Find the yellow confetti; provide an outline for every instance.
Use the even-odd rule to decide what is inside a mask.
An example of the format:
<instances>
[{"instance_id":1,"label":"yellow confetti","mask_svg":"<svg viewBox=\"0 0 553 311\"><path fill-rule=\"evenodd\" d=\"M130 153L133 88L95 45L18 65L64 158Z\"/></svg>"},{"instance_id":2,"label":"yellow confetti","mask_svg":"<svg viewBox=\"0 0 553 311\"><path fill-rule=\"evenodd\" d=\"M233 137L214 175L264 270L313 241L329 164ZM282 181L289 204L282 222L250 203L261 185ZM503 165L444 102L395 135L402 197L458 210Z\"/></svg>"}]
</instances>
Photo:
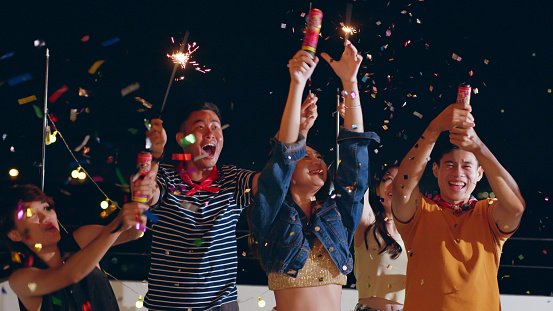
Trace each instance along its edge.
<instances>
[{"instance_id":1,"label":"yellow confetti","mask_svg":"<svg viewBox=\"0 0 553 311\"><path fill-rule=\"evenodd\" d=\"M42 244L40 243L36 243L34 246L36 250L40 252L42 248Z\"/></svg>"},{"instance_id":2,"label":"yellow confetti","mask_svg":"<svg viewBox=\"0 0 553 311\"><path fill-rule=\"evenodd\" d=\"M387 267L387 269L391 270L392 269L392 265L390 263Z\"/></svg>"},{"instance_id":3,"label":"yellow confetti","mask_svg":"<svg viewBox=\"0 0 553 311\"><path fill-rule=\"evenodd\" d=\"M31 208L27 208L26 211L26 216L28 217L32 217L33 215L33 210Z\"/></svg>"},{"instance_id":4,"label":"yellow confetti","mask_svg":"<svg viewBox=\"0 0 553 311\"><path fill-rule=\"evenodd\" d=\"M98 69L104 62L104 60L99 60L97 61L90 67L88 71L90 74L94 74Z\"/></svg>"},{"instance_id":5,"label":"yellow confetti","mask_svg":"<svg viewBox=\"0 0 553 311\"><path fill-rule=\"evenodd\" d=\"M34 95L30 96L24 98L18 99L19 106L20 105L21 105L37 100L37 97Z\"/></svg>"},{"instance_id":6,"label":"yellow confetti","mask_svg":"<svg viewBox=\"0 0 553 311\"><path fill-rule=\"evenodd\" d=\"M421 279L421 285L425 284L424 283L424 279Z\"/></svg>"},{"instance_id":7,"label":"yellow confetti","mask_svg":"<svg viewBox=\"0 0 553 311\"><path fill-rule=\"evenodd\" d=\"M37 287L36 283L28 283L28 287L31 292L34 292L36 289L36 285Z\"/></svg>"}]
</instances>

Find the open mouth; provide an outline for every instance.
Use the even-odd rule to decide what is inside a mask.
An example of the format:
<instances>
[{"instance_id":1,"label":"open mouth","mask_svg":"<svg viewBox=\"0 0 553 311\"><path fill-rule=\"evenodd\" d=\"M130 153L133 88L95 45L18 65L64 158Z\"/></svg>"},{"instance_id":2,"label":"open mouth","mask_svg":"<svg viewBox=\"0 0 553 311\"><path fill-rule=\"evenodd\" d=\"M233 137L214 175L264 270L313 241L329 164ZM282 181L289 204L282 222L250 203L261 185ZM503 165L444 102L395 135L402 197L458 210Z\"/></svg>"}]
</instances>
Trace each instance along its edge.
<instances>
[{"instance_id":1,"label":"open mouth","mask_svg":"<svg viewBox=\"0 0 553 311\"><path fill-rule=\"evenodd\" d=\"M311 171L308 173L313 174L318 174L322 175L324 173L323 169L319 169Z\"/></svg>"},{"instance_id":2,"label":"open mouth","mask_svg":"<svg viewBox=\"0 0 553 311\"><path fill-rule=\"evenodd\" d=\"M452 190L456 191L460 191L464 189L466 185L466 183L462 182L449 182L449 185Z\"/></svg>"},{"instance_id":3,"label":"open mouth","mask_svg":"<svg viewBox=\"0 0 553 311\"><path fill-rule=\"evenodd\" d=\"M208 144L207 144L202 147L203 151L207 153L208 155L208 157L210 157L214 156L216 149L215 145L210 143Z\"/></svg>"}]
</instances>

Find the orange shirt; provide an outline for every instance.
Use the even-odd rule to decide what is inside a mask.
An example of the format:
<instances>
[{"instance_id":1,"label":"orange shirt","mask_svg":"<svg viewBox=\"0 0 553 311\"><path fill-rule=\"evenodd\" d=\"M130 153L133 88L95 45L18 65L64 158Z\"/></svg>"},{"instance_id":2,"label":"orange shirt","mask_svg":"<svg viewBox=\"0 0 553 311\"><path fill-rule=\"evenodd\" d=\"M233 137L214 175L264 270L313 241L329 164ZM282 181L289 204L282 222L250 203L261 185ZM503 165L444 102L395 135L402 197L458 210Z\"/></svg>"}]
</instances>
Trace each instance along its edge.
<instances>
[{"instance_id":1,"label":"orange shirt","mask_svg":"<svg viewBox=\"0 0 553 311\"><path fill-rule=\"evenodd\" d=\"M410 222L404 223L395 220L396 226L404 241L409 258L407 267L405 311L468 311L500 311L500 305L497 275L502 247L504 243L514 231L507 234L500 231L494 221L492 211L497 199L480 200L473 209L454 216L452 209L439 207L435 202L422 195L414 216Z\"/></svg>"}]
</instances>

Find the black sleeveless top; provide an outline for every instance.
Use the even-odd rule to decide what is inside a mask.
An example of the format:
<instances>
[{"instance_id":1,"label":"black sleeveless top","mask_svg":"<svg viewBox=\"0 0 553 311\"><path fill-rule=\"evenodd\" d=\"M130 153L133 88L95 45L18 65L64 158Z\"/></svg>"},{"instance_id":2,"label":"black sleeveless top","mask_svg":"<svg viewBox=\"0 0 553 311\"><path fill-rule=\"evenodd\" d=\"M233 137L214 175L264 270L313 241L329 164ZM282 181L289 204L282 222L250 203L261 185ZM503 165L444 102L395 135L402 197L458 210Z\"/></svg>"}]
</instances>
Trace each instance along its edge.
<instances>
[{"instance_id":1,"label":"black sleeveless top","mask_svg":"<svg viewBox=\"0 0 553 311\"><path fill-rule=\"evenodd\" d=\"M55 292L43 296L42 303L40 311L119 311L117 300L107 277L101 270L95 267L92 272L77 284L73 284ZM80 249L72 234L68 234L62 233L61 239L58 244L62 253L62 257L67 254L72 254ZM42 269L49 268L39 257L35 256L33 266ZM19 301L20 311L28 311L23 304Z\"/></svg>"}]
</instances>

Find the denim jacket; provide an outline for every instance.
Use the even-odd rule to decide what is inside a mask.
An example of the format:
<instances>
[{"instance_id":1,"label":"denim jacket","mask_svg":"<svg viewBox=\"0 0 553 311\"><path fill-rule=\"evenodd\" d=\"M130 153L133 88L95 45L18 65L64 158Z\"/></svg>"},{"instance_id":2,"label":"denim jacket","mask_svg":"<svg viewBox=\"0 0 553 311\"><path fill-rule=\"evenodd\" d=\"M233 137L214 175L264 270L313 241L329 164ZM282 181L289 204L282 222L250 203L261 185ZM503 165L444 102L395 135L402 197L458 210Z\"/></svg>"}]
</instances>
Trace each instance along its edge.
<instances>
[{"instance_id":1,"label":"denim jacket","mask_svg":"<svg viewBox=\"0 0 553 311\"><path fill-rule=\"evenodd\" d=\"M262 263L266 273L285 273L296 278L298 272L304 265L308 257L315 238L320 240L341 272L346 275L353 270L353 259L349 249L363 210L363 198L369 182L369 160L367 147L371 140L381 141L376 133L357 133L343 128L337 140L340 144L340 163L338 171L333 181L335 193L309 219L288 193L291 178L297 161L306 155L305 138L300 134L297 142L289 144L278 142L274 145L271 158L260 174L258 181L258 190L251 215L252 231L258 243Z\"/></svg>"}]
</instances>

